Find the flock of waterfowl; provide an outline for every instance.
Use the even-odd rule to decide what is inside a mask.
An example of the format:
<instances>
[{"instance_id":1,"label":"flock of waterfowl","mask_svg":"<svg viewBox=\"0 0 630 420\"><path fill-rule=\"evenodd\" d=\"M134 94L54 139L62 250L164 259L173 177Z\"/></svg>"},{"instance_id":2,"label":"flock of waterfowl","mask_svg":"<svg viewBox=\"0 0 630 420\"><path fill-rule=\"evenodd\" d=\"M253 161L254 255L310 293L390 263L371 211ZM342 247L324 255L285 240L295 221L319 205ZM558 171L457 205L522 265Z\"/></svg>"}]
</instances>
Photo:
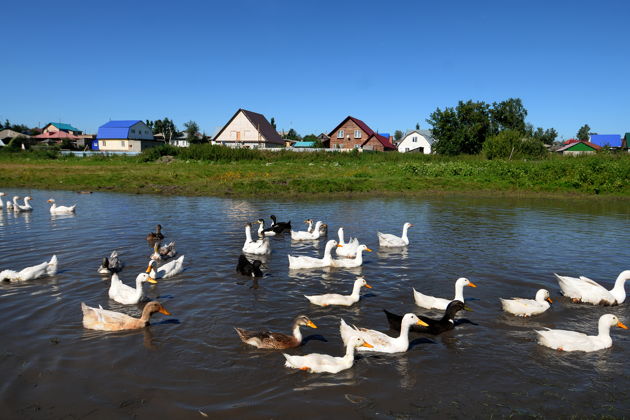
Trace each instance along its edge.
<instances>
[{"instance_id":1,"label":"flock of waterfowl","mask_svg":"<svg viewBox=\"0 0 630 420\"><path fill-rule=\"evenodd\" d=\"M419 308L444 310L443 318L434 319L412 313L400 315L384 310L391 329L401 331L397 337L374 330L350 325L340 318L340 335L347 351L340 357L314 353L301 356L285 354L285 366L313 372L326 372L335 373L353 366L355 351L390 353L404 352L409 349L409 332L436 335L454 328L458 323L455 317L460 310L471 310L464 303L464 287L478 287L468 279L463 277L456 280L454 299L448 299L426 295L416 290L412 290L414 301ZM148 234L146 240L152 245L153 253L149 256L146 270L136 276L135 287L125 285L118 276L124 266L116 250L102 260L98 273L111 276L108 294L112 300L125 305L134 305L144 301L143 282L157 283L157 279L173 277L183 271L184 256L176 257L175 241L162 245L164 237L159 224L156 231ZM244 276L261 277L263 264L255 256L271 254L270 236L279 236L288 233L293 241L316 241L327 236L328 226L320 221L306 220L307 229L303 231L292 230L291 222L280 222L272 215L272 224L266 228L264 219L258 219L257 239L252 238L252 223L245 224L245 242L235 270ZM591 336L578 332L554 329L536 330L539 344L558 350L571 351L595 351L612 346L610 327L628 328L614 315L607 314L600 317L598 335ZM327 267L353 268L363 265L362 253L372 251L356 238L346 239L343 226L337 231L339 240L328 240L322 258L288 255L289 270ZM585 277L576 278L556 275L562 294L575 301L597 305L618 305L625 301L625 281L630 279L630 269L620 273L611 291ZM150 301L145 306L139 319L125 314L81 304L83 315L83 327L91 329L113 331L143 328L148 325L151 315L155 313L170 314L158 301ZM302 345L301 326L318 327L304 314L294 320L291 335L268 331L256 332L235 328L240 339L246 344L265 349L289 349ZM534 299L513 298L501 300L502 310L516 316L527 317L540 314L549 309L552 302L548 290L540 289ZM350 294L304 295L311 304L322 306L350 306L360 301L360 292L363 287L372 288L362 276L355 280ZM25 281L57 274L58 259L54 255L49 261L17 271L6 269L0 272L0 280ZM401 236L377 232L379 246L383 248L399 248L409 246L408 230L413 224L404 222ZM0 192L0 208L6 207L8 211L32 211L28 195L20 205L18 195L4 205L1 198L5 194ZM76 207L57 206L51 198L50 214L73 213ZM332 254L335 249L336 259Z\"/></svg>"}]
</instances>

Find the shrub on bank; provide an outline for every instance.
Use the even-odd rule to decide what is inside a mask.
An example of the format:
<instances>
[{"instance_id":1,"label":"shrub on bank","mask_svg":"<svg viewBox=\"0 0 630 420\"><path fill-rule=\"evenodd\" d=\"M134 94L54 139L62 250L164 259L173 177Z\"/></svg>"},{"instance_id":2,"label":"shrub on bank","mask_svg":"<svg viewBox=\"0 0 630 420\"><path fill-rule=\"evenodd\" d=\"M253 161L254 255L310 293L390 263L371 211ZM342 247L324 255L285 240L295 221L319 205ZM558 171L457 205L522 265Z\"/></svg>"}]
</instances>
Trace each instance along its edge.
<instances>
[{"instance_id":1,"label":"shrub on bank","mask_svg":"<svg viewBox=\"0 0 630 420\"><path fill-rule=\"evenodd\" d=\"M538 159L544 157L547 153L543 143L539 140L531 137L525 136L520 132L515 130L505 130L496 135L490 137L483 143L483 152L488 159L495 159L499 158L506 159L524 159L522 158Z\"/></svg>"}]
</instances>

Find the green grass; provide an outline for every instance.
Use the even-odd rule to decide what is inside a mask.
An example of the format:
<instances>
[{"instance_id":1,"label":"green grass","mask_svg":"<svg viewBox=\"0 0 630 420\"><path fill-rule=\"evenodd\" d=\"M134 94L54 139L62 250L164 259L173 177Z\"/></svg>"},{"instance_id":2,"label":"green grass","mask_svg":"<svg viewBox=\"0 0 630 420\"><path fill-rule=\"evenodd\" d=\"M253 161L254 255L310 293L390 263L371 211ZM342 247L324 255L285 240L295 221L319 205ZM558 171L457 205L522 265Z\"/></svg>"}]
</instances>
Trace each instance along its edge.
<instances>
[{"instance_id":1,"label":"green grass","mask_svg":"<svg viewBox=\"0 0 630 420\"><path fill-rule=\"evenodd\" d=\"M269 152L204 145L183 149L168 147L152 149L137 157L109 157L97 156L88 158L64 157L45 151L12 153L0 152L0 186L48 189L83 190L104 190L121 192L221 196L270 196L335 194L356 195L446 193L523 194L551 195L576 194L587 196L630 197L630 154L602 154L574 157L551 156L540 160L487 160L479 156L448 157L393 153L319 153ZM166 155L175 156L172 162L164 163L159 158Z\"/></svg>"}]
</instances>

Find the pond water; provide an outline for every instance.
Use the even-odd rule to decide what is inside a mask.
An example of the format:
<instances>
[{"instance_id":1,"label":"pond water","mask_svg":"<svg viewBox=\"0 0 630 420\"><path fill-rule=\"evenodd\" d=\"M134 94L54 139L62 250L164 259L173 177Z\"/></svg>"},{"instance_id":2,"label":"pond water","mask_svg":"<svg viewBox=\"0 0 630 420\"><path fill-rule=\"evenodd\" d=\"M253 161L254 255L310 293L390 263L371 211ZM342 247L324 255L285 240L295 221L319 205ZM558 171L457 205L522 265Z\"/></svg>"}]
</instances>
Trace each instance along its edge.
<instances>
[{"instance_id":1,"label":"pond water","mask_svg":"<svg viewBox=\"0 0 630 420\"><path fill-rule=\"evenodd\" d=\"M584 275L611 286L619 272L630 267L630 210L627 202L465 197L391 198L277 201L187 197L167 197L98 193L87 195L66 192L7 190L7 196L32 194L34 213L14 215L3 210L0 220L0 268L20 269L59 256L58 275L23 283L0 283L0 371L2 375L0 410L3 418L119 417L196 418L319 418L328 415L340 418L543 416L553 417L627 414L630 403L630 331L613 328L613 348L589 354L551 351L536 344L535 329L550 327L595 333L598 316L611 312L630 324L629 304L608 308L574 304L561 296L553 274ZM293 317L306 313L320 328L303 328L307 344L289 352L343 354L338 320L387 332L388 324L382 310L439 315L414 306L412 287L432 295L452 297L455 278L466 276L479 287L464 290L471 312L458 314L471 321L437 337L415 335L409 352L395 355L359 355L352 369L336 374L312 374L285 368L282 352L259 350L241 343L233 327L289 332ZM186 256L184 273L145 287L147 297L159 299L173 315L154 314L152 326L140 331L109 333L83 329L80 302L138 316L142 306L123 306L108 299L109 280L95 273L101 258L116 248L126 265L120 276L127 285L146 267L150 250L144 237L160 222L167 240L176 240L178 252ZM256 282L234 272L244 239L244 223L272 214L303 230L302 220L311 217L329 224L331 238L339 226L371 247L362 268L288 271L287 254L321 256L325 242L293 244L289 236L271 238L273 252L265 263L265 276ZM555 303L547 313L527 320L502 313L498 297L531 297L542 287L548 288ZM360 273L374 288L363 292L361 301L351 307L315 307L303 295L347 291ZM396 251L379 250L376 231L400 234L403 222L413 222L408 249ZM76 216L51 217L45 200L52 196L61 204L79 203Z\"/></svg>"}]
</instances>

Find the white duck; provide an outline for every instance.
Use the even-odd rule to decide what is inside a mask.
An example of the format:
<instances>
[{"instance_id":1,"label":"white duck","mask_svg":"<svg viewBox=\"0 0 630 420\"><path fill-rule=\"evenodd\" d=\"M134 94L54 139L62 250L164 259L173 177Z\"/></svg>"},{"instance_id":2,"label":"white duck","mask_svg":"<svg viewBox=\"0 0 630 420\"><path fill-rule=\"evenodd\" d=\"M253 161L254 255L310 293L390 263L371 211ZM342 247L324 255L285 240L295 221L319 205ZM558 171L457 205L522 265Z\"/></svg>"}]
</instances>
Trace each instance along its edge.
<instances>
[{"instance_id":1,"label":"white duck","mask_svg":"<svg viewBox=\"0 0 630 420\"><path fill-rule=\"evenodd\" d=\"M108 293L110 298L119 303L127 305L130 305L139 303L143 296L143 288L142 283L153 279L146 273L140 273L136 278L136 287L134 288L124 284L119 278L117 274L113 272L111 279L111 284Z\"/></svg>"},{"instance_id":2,"label":"white duck","mask_svg":"<svg viewBox=\"0 0 630 420\"><path fill-rule=\"evenodd\" d=\"M434 309L445 310L449 303L453 300L458 300L464 303L463 291L463 287L467 286L472 287L478 287L467 279L462 277L455 282L455 296L452 300L441 298L425 295L413 289L414 298L416 305L428 309Z\"/></svg>"},{"instance_id":3,"label":"white duck","mask_svg":"<svg viewBox=\"0 0 630 420\"><path fill-rule=\"evenodd\" d=\"M56 255L53 255L51 259L35 266L27 267L18 272L11 270L5 270L0 273L0 280L19 281L26 281L36 279L45 276L53 276L57 273L58 261Z\"/></svg>"},{"instance_id":4,"label":"white duck","mask_svg":"<svg viewBox=\"0 0 630 420\"><path fill-rule=\"evenodd\" d=\"M344 231L343 227L338 228L338 236L339 238L338 243L343 246L336 251L337 256L352 258L356 257L357 249L359 246L359 242L357 238L352 238L347 242L345 242Z\"/></svg>"},{"instance_id":5,"label":"white duck","mask_svg":"<svg viewBox=\"0 0 630 420\"><path fill-rule=\"evenodd\" d=\"M554 349L565 351L579 351L590 352L612 347L612 339L610 336L610 328L616 326L624 329L628 329L615 315L609 314L605 314L600 317L598 324L598 335L594 336L589 336L583 333L573 331L553 329L537 330L539 344Z\"/></svg>"},{"instance_id":6,"label":"white duck","mask_svg":"<svg viewBox=\"0 0 630 420\"><path fill-rule=\"evenodd\" d=\"M552 303L548 290L544 289L537 290L537 292L534 300L530 299L518 298L506 299L500 298L503 310L517 316L527 317L540 314L544 312L550 308L550 303Z\"/></svg>"},{"instance_id":7,"label":"white duck","mask_svg":"<svg viewBox=\"0 0 630 420\"><path fill-rule=\"evenodd\" d=\"M288 255L289 265L289 269L309 269L314 268L329 267L332 263L332 249L338 246L337 241L333 240L329 240L326 245L323 258L318 258L306 256L294 256Z\"/></svg>"},{"instance_id":8,"label":"white duck","mask_svg":"<svg viewBox=\"0 0 630 420\"><path fill-rule=\"evenodd\" d=\"M625 282L630 279L630 270L625 270L618 275L614 286L610 291L594 281L588 278L583 276L576 278L555 274L562 292L566 296L570 298L575 302L580 302L590 303L594 305L612 305L624 303L626 297L625 286Z\"/></svg>"},{"instance_id":9,"label":"white duck","mask_svg":"<svg viewBox=\"0 0 630 420\"><path fill-rule=\"evenodd\" d=\"M276 234L276 232L272 230L269 230L263 234L263 230L265 230L264 219L260 218L262 219L258 219L256 223L258 223L260 225L258 231L258 236L262 238L264 236L275 236Z\"/></svg>"},{"instance_id":10,"label":"white duck","mask_svg":"<svg viewBox=\"0 0 630 420\"><path fill-rule=\"evenodd\" d=\"M7 211L11 211L14 210L14 206L12 201L8 199L7 199L6 203L6 207Z\"/></svg>"},{"instance_id":11,"label":"white duck","mask_svg":"<svg viewBox=\"0 0 630 420\"><path fill-rule=\"evenodd\" d=\"M357 336L351 339L346 345L346 354L342 357L336 357L324 354L313 353L302 356L283 354L286 360L285 365L286 367L298 369L316 373L336 373L351 368L354 362L354 355L355 349L363 347L370 348L371 344Z\"/></svg>"},{"instance_id":12,"label":"white duck","mask_svg":"<svg viewBox=\"0 0 630 420\"><path fill-rule=\"evenodd\" d=\"M2 198L1 197L3 197L7 195L3 192L0 192L0 204L0 209L3 209L4 207L4 203Z\"/></svg>"},{"instance_id":13,"label":"white duck","mask_svg":"<svg viewBox=\"0 0 630 420\"><path fill-rule=\"evenodd\" d=\"M51 203L50 212L52 214L71 214L75 213L76 205L76 204L72 206L57 206L55 200L51 198L51 199L47 200L48 203Z\"/></svg>"},{"instance_id":14,"label":"white duck","mask_svg":"<svg viewBox=\"0 0 630 420\"><path fill-rule=\"evenodd\" d=\"M317 221L314 228L312 232L306 231L295 231L291 230L291 239L296 241L305 240L316 240L320 238L321 234L320 229L323 221Z\"/></svg>"},{"instance_id":15,"label":"white duck","mask_svg":"<svg viewBox=\"0 0 630 420\"><path fill-rule=\"evenodd\" d=\"M31 205L30 204L30 200L31 202L32 198L33 197L29 196L24 197L24 204L22 205L16 202L19 197L15 196L14 199L14 211L19 212L31 212L33 209Z\"/></svg>"},{"instance_id":16,"label":"white duck","mask_svg":"<svg viewBox=\"0 0 630 420\"><path fill-rule=\"evenodd\" d=\"M345 306L350 306L359 301L360 297L360 291L362 287L372 288L363 277L357 277L354 283L353 289L351 295L332 294L334 293L319 295L312 295L310 296L304 295L312 304L320 306L336 305Z\"/></svg>"},{"instance_id":17,"label":"white duck","mask_svg":"<svg viewBox=\"0 0 630 420\"><path fill-rule=\"evenodd\" d=\"M248 222L245 226L245 230L246 240L243 246L242 251L249 254L260 255L271 254L271 248L269 239L265 237L265 234L263 234L262 238L258 240L254 241L251 234L251 223Z\"/></svg>"},{"instance_id":18,"label":"white duck","mask_svg":"<svg viewBox=\"0 0 630 420\"><path fill-rule=\"evenodd\" d=\"M355 257L351 259L346 258L340 259L333 259L331 265L334 267L351 268L360 267L363 263L363 251L371 252L373 251L363 244L357 248Z\"/></svg>"},{"instance_id":19,"label":"white duck","mask_svg":"<svg viewBox=\"0 0 630 420\"><path fill-rule=\"evenodd\" d=\"M402 236L401 237L391 234L386 234L379 232L377 232L380 247L403 247L409 245L409 240L407 234L409 227L413 227L412 223L406 222L403 226Z\"/></svg>"},{"instance_id":20,"label":"white duck","mask_svg":"<svg viewBox=\"0 0 630 420\"><path fill-rule=\"evenodd\" d=\"M155 279L172 277L182 272L183 270L184 254L177 259L171 261L163 265L158 268L156 260L150 260L149 264L146 271L149 275L148 282L153 283L158 283Z\"/></svg>"},{"instance_id":21,"label":"white duck","mask_svg":"<svg viewBox=\"0 0 630 420\"><path fill-rule=\"evenodd\" d=\"M428 324L421 320L414 313L408 313L403 316L401 323L400 335L397 337L392 337L378 331L362 328L352 327L345 323L342 318L340 322L340 330L342 339L344 343L348 343L353 337L358 336L364 340L371 343L373 347L358 350L363 351L371 351L387 353L392 353L407 352L409 345L409 340L408 335L410 327L415 324L428 327Z\"/></svg>"}]
</instances>

